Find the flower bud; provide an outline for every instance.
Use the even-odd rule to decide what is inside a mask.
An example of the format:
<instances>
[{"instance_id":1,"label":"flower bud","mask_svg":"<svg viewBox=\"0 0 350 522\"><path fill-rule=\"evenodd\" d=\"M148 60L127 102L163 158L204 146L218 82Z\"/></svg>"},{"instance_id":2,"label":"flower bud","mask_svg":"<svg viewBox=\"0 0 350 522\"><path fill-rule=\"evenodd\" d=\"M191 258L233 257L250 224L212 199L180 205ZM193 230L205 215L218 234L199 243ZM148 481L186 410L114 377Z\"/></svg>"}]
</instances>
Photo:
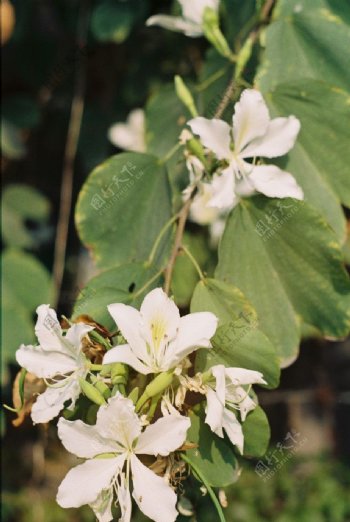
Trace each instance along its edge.
<instances>
[{"instance_id":1,"label":"flower bud","mask_svg":"<svg viewBox=\"0 0 350 522\"><path fill-rule=\"evenodd\" d=\"M80 377L79 382L82 391L87 398L93 402L98 405L104 405L107 403L106 402L103 396L100 391L99 391L90 383L81 378Z\"/></svg>"}]
</instances>

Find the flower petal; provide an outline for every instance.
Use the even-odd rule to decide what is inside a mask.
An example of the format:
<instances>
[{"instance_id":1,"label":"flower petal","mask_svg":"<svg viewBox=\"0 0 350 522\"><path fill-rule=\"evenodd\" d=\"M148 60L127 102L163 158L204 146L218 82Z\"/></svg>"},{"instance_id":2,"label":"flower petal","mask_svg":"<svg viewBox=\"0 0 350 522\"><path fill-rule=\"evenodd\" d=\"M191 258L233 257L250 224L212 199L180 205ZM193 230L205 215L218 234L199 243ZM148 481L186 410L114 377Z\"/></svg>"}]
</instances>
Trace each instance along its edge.
<instances>
[{"instance_id":1,"label":"flower petal","mask_svg":"<svg viewBox=\"0 0 350 522\"><path fill-rule=\"evenodd\" d=\"M80 393L80 388L79 384L75 379L71 379L63 387L53 387L47 388L47 390L38 397L32 408L31 415L34 424L39 423L45 423L56 417L63 408L67 401L71 401L69 408L73 408Z\"/></svg>"},{"instance_id":2,"label":"flower petal","mask_svg":"<svg viewBox=\"0 0 350 522\"><path fill-rule=\"evenodd\" d=\"M244 438L242 427L233 412L232 412L225 407L223 415L223 427L232 444L236 445L239 450L241 454L243 454Z\"/></svg>"},{"instance_id":3,"label":"flower petal","mask_svg":"<svg viewBox=\"0 0 350 522\"><path fill-rule=\"evenodd\" d=\"M131 497L130 493L129 486L126 481L124 474L123 472L119 477L120 482L117 486L117 492L118 500L121 511L121 517L118 522L130 522L131 518L132 508Z\"/></svg>"},{"instance_id":4,"label":"flower petal","mask_svg":"<svg viewBox=\"0 0 350 522\"><path fill-rule=\"evenodd\" d=\"M205 422L210 426L211 430L215 433L220 437L223 437L223 433L222 426L223 422L224 404L222 401L220 401L215 391L209 388L206 395L207 401Z\"/></svg>"},{"instance_id":5,"label":"flower petal","mask_svg":"<svg viewBox=\"0 0 350 522\"><path fill-rule=\"evenodd\" d=\"M239 401L239 407L240 411L241 419L244 422L249 412L255 409L257 405L257 404L246 392L245 395L243 399Z\"/></svg>"},{"instance_id":6,"label":"flower petal","mask_svg":"<svg viewBox=\"0 0 350 522\"><path fill-rule=\"evenodd\" d=\"M230 145L231 141L231 128L227 123L219 119L209 119L202 117L197 117L187 122L192 131L192 132L200 137L200 140L204 146L215 153L218 159L228 159L231 155Z\"/></svg>"},{"instance_id":7,"label":"flower petal","mask_svg":"<svg viewBox=\"0 0 350 522\"><path fill-rule=\"evenodd\" d=\"M135 449L135 453L153 455L157 455L166 456L180 447L185 442L187 430L190 428L190 419L179 414L180 415L171 415L158 419L155 423L148 426L140 436Z\"/></svg>"},{"instance_id":8,"label":"flower petal","mask_svg":"<svg viewBox=\"0 0 350 522\"><path fill-rule=\"evenodd\" d=\"M62 330L57 318L56 312L48 305L44 304L38 307L36 311L38 316L37 321L35 327L35 333L37 337L42 348L47 350L60 351L62 348Z\"/></svg>"},{"instance_id":9,"label":"flower petal","mask_svg":"<svg viewBox=\"0 0 350 522\"><path fill-rule=\"evenodd\" d=\"M191 205L190 214L190 218L192 221L201 225L205 225L210 224L216 221L219 217L221 212L219 208L209 205L213 197L213 190L211 184L207 183L201 183L199 186L199 191L196 195Z\"/></svg>"},{"instance_id":10,"label":"flower petal","mask_svg":"<svg viewBox=\"0 0 350 522\"><path fill-rule=\"evenodd\" d=\"M132 454L131 459L131 467L133 479L133 496L140 510L153 521L158 522L174 522L178 515L176 508L177 497L174 491L167 483L164 478L158 476L148 468L142 464L136 456Z\"/></svg>"},{"instance_id":11,"label":"flower petal","mask_svg":"<svg viewBox=\"0 0 350 522\"><path fill-rule=\"evenodd\" d=\"M263 377L262 373L257 371L240 368L230 367L225 369L226 376L230 379L233 384L238 385L261 384L267 384Z\"/></svg>"},{"instance_id":12,"label":"flower petal","mask_svg":"<svg viewBox=\"0 0 350 522\"><path fill-rule=\"evenodd\" d=\"M117 304L112 304L107 307L109 312L113 318L125 339L130 346L133 353L144 362L150 362L148 356L146 346L146 340L143 331L142 317L139 311L132 307L121 303L115 303Z\"/></svg>"},{"instance_id":13,"label":"flower petal","mask_svg":"<svg viewBox=\"0 0 350 522\"><path fill-rule=\"evenodd\" d=\"M260 165L253 168L249 178L257 191L269 197L275 197L282 198L289 197L302 200L304 196L301 188L297 183L294 177L290 173L283 171L274 165Z\"/></svg>"},{"instance_id":14,"label":"flower petal","mask_svg":"<svg viewBox=\"0 0 350 522\"><path fill-rule=\"evenodd\" d=\"M274 118L269 124L266 133L262 136L254 140L240 152L240 158L263 157L272 158L282 156L292 149L294 145L300 130L300 123L298 119L292 115L286 118Z\"/></svg>"},{"instance_id":15,"label":"flower petal","mask_svg":"<svg viewBox=\"0 0 350 522\"><path fill-rule=\"evenodd\" d=\"M130 366L140 373L145 375L153 372L152 368L145 366L136 356L131 349L129 345L119 345L109 350L105 355L103 359L103 364L109 364L118 362L126 364Z\"/></svg>"},{"instance_id":16,"label":"flower petal","mask_svg":"<svg viewBox=\"0 0 350 522\"><path fill-rule=\"evenodd\" d=\"M73 421L69 421L61 417L57 425L58 431L58 435L66 450L76 455L81 458L92 458L103 453L111 453L116 452L120 453L123 449L115 441L103 438L96 427L86 424L80 420Z\"/></svg>"},{"instance_id":17,"label":"flower petal","mask_svg":"<svg viewBox=\"0 0 350 522\"><path fill-rule=\"evenodd\" d=\"M103 438L115 440L125 449L131 449L135 439L138 438L141 432L141 423L135 411L134 403L131 400L124 397L119 393L116 395L109 399L107 405L99 408L97 415L96 428Z\"/></svg>"},{"instance_id":18,"label":"flower petal","mask_svg":"<svg viewBox=\"0 0 350 522\"><path fill-rule=\"evenodd\" d=\"M190 20L196 24L201 25L203 21L204 10L208 7L216 11L218 10L219 0L191 0L190 2L187 0L178 0L179 4L181 5L184 18Z\"/></svg>"},{"instance_id":19,"label":"flower petal","mask_svg":"<svg viewBox=\"0 0 350 522\"><path fill-rule=\"evenodd\" d=\"M207 348L211 347L210 340L215 333L217 327L218 321L217 317L212 312L199 312L186 315L180 319L178 335L176 341L170 344L166 351L163 363L163 370L170 369L174 367L188 355L198 348Z\"/></svg>"},{"instance_id":20,"label":"flower petal","mask_svg":"<svg viewBox=\"0 0 350 522\"><path fill-rule=\"evenodd\" d=\"M233 126L234 148L236 153L240 153L244 147L253 140L265 135L269 124L270 119L268 109L264 100L260 92L253 89L245 89L242 94L239 101L235 105L235 111L233 117Z\"/></svg>"},{"instance_id":21,"label":"flower petal","mask_svg":"<svg viewBox=\"0 0 350 522\"><path fill-rule=\"evenodd\" d=\"M175 338L179 326L180 318L179 310L173 300L169 298L165 292L160 288L156 288L147 294L143 301L140 309L140 313L144 324L148 327L145 331L149 330L149 337L148 342L152 345L159 345L165 340L168 342Z\"/></svg>"},{"instance_id":22,"label":"flower petal","mask_svg":"<svg viewBox=\"0 0 350 522\"><path fill-rule=\"evenodd\" d=\"M45 350L40 346L35 347L22 345L16 352L16 359L20 366L21 366L38 377L45 378L49 378L58 375L63 375L76 370L78 366L78 364L76 360L64 353L57 351L49 351Z\"/></svg>"},{"instance_id":23,"label":"flower petal","mask_svg":"<svg viewBox=\"0 0 350 522\"><path fill-rule=\"evenodd\" d=\"M176 17L164 15L154 15L147 20L146 23L147 26L153 26L155 25L160 26L166 29L184 33L186 35L192 37L197 37L203 34L201 26L188 20L186 20L180 17Z\"/></svg>"},{"instance_id":24,"label":"flower petal","mask_svg":"<svg viewBox=\"0 0 350 522\"><path fill-rule=\"evenodd\" d=\"M68 472L59 487L56 499L58 504L63 508L78 507L87 504L91 504L96 501L101 491L110 487L110 484L114 476L121 470L125 460L125 453L115 458L101 459L95 459L89 460L77 466Z\"/></svg>"},{"instance_id":25,"label":"flower petal","mask_svg":"<svg viewBox=\"0 0 350 522\"><path fill-rule=\"evenodd\" d=\"M208 203L208 207L215 207L227 212L232 209L236 202L235 191L235 180L233 171L230 166L223 170L221 174L215 174L211 183L212 187L212 197Z\"/></svg>"},{"instance_id":26,"label":"flower petal","mask_svg":"<svg viewBox=\"0 0 350 522\"><path fill-rule=\"evenodd\" d=\"M80 352L82 338L89 332L93 330L93 326L88 325L83 323L78 323L72 325L68 330L65 337L63 338L63 342L66 341L76 350L72 350L72 352L76 353Z\"/></svg>"}]
</instances>

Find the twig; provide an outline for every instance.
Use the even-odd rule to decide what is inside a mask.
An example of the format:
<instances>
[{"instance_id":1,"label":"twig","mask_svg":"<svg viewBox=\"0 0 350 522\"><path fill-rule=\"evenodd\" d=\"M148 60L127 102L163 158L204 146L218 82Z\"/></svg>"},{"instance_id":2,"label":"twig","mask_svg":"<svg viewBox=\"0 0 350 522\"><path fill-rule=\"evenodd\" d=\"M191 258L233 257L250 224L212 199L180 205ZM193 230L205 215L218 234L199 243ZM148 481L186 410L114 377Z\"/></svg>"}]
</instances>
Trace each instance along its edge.
<instances>
[{"instance_id":1,"label":"twig","mask_svg":"<svg viewBox=\"0 0 350 522\"><path fill-rule=\"evenodd\" d=\"M74 166L81 126L84 107L84 99L86 83L86 65L85 60L76 68L74 94L72 102L63 162L62 180L60 198L59 214L56 233L53 269L53 278L55 294L54 299L57 305L61 289L64 272L66 250L72 201L73 178L74 174ZM82 48L86 45L89 17L89 0L85 0L81 4L77 30L77 44Z\"/></svg>"},{"instance_id":2,"label":"twig","mask_svg":"<svg viewBox=\"0 0 350 522\"><path fill-rule=\"evenodd\" d=\"M179 213L179 217L178 222L173 248L167 265L165 271L165 276L164 291L169 295L170 289L172 276L175 263L178 254L181 247L183 235L186 223L192 202L195 191L195 189L187 200Z\"/></svg>"},{"instance_id":3,"label":"twig","mask_svg":"<svg viewBox=\"0 0 350 522\"><path fill-rule=\"evenodd\" d=\"M220 118L228 105L229 102L234 91L236 86L235 81L236 80L232 79L231 80L225 91L221 100L215 112L214 117L215 118Z\"/></svg>"}]
</instances>

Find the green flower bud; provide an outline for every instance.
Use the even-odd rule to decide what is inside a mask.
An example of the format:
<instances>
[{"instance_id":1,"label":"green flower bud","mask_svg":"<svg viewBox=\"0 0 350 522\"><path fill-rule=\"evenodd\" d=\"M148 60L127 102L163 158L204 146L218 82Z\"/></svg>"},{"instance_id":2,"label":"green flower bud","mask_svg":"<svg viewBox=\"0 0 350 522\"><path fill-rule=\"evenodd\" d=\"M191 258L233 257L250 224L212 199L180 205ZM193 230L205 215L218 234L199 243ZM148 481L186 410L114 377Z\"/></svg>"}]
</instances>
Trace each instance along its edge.
<instances>
[{"instance_id":1,"label":"green flower bud","mask_svg":"<svg viewBox=\"0 0 350 522\"><path fill-rule=\"evenodd\" d=\"M174 79L176 93L178 97L189 111L193 117L197 117L198 113L193 97L190 91L184 82L182 78L177 74Z\"/></svg>"},{"instance_id":2,"label":"green flower bud","mask_svg":"<svg viewBox=\"0 0 350 522\"><path fill-rule=\"evenodd\" d=\"M232 53L225 38L220 29L219 24L219 20L218 13L214 10L208 7L204 10L203 25L203 31L205 36L209 41L216 49L220 54L227 58L232 58Z\"/></svg>"},{"instance_id":3,"label":"green flower bud","mask_svg":"<svg viewBox=\"0 0 350 522\"><path fill-rule=\"evenodd\" d=\"M94 385L88 382L81 378L79 378L79 383L82 391L87 398L93 402L98 405L105 405L106 401L101 392L96 389Z\"/></svg>"},{"instance_id":4,"label":"green flower bud","mask_svg":"<svg viewBox=\"0 0 350 522\"><path fill-rule=\"evenodd\" d=\"M148 400L157 395L162 393L165 389L169 387L172 382L173 378L173 369L168 371L160 374L147 385L145 390L141 397L138 401L136 407L136 411L140 411L140 410L147 401Z\"/></svg>"}]
</instances>

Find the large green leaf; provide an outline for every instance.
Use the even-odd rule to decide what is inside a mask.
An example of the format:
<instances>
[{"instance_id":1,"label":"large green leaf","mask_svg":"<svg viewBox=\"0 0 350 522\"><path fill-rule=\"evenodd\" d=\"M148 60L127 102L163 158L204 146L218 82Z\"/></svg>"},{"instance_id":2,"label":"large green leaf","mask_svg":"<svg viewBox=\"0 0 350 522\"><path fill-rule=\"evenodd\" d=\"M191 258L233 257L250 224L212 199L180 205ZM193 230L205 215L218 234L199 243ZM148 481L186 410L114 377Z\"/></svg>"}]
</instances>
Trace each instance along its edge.
<instances>
[{"instance_id":1,"label":"large green leaf","mask_svg":"<svg viewBox=\"0 0 350 522\"><path fill-rule=\"evenodd\" d=\"M92 172L80 193L76 211L76 223L82 241L92 250L97 266L106 269L125 263L147 260L153 244L163 226L171 218L171 193L166 170L155 157L147 154L135 153L123 153L112 157L98 167ZM168 242L169 234L166 234L160 246L159 252L164 251L165 244Z\"/></svg>"},{"instance_id":2,"label":"large green leaf","mask_svg":"<svg viewBox=\"0 0 350 522\"><path fill-rule=\"evenodd\" d=\"M3 221L2 236L5 243L10 246L26 248L35 247L39 239L33 235L26 225L26 220L30 220L34 221L38 224L47 221L49 215L50 207L49 201L40 192L29 186L22 184L13 184L7 186L3 192L2 201L2 217Z\"/></svg>"},{"instance_id":3,"label":"large green leaf","mask_svg":"<svg viewBox=\"0 0 350 522\"><path fill-rule=\"evenodd\" d=\"M261 328L277 347L281 363L285 365L296 357L300 335L299 323L301 319L305 322L318 328L324 335L337 338L348 335L350 324L350 288L349 279L342 264L342 255L333 233L317 213L305 203L290 199L277 200L258 196L249 200L245 200L233 210L229 218L219 251L219 262L216 272L218 278L238 285L250 300L257 311Z\"/></svg>"},{"instance_id":4,"label":"large green leaf","mask_svg":"<svg viewBox=\"0 0 350 522\"><path fill-rule=\"evenodd\" d=\"M2 311L1 315L2 323L2 334L1 338L2 344L2 357L3 361L7 361L14 360L14 355L16 351L21 343L28 344L34 341L34 332L33 315L37 306L41 304L50 303L51 295L50 275L42 264L33 256L18 250L6 250L3 255L2 260Z\"/></svg>"},{"instance_id":5,"label":"large green leaf","mask_svg":"<svg viewBox=\"0 0 350 522\"><path fill-rule=\"evenodd\" d=\"M111 330L115 328L115 324L107 309L108 305L114 303L122 303L129 304L136 307L140 305L145 293L149 291L157 286L161 286L161 276L155 279L156 272L155 268L150 267L145 263L132 263L110 269L92 278L79 295L74 307L73 317L83 314L87 314ZM142 293L140 291L150 280L151 282Z\"/></svg>"},{"instance_id":6,"label":"large green leaf","mask_svg":"<svg viewBox=\"0 0 350 522\"><path fill-rule=\"evenodd\" d=\"M350 157L348 143L350 79L350 71L347 58L350 41L350 27L344 21L349 20L350 8L339 2L329 2L334 12L330 10L326 0L320 0L289 2L282 0L278 5L275 12L275 19L266 32L266 52L258 76L257 84L262 91L274 116L296 115L301 122L301 132L296 145L285 160L279 163L294 175L304 190L306 199L323 214L328 222L335 230L339 239L343 241L345 237L345 222L340 203L350 207L350 179L347 173Z\"/></svg>"},{"instance_id":7,"label":"large green leaf","mask_svg":"<svg viewBox=\"0 0 350 522\"><path fill-rule=\"evenodd\" d=\"M205 423L203 410L201 408L199 412L193 412L190 414L191 426L187 434L187 440L198 445L196 449L187 450L186 454L189 460L196 466L206 479L210 486L215 487L224 487L229 485L236 481L238 477L238 467L232 445L226 439L222 439L215 435Z\"/></svg>"},{"instance_id":8,"label":"large green leaf","mask_svg":"<svg viewBox=\"0 0 350 522\"><path fill-rule=\"evenodd\" d=\"M245 421L242 425L244 437L244 455L251 457L259 457L265 454L270 440L270 429L268 420L263 410L259 406L249 413Z\"/></svg>"},{"instance_id":9,"label":"large green leaf","mask_svg":"<svg viewBox=\"0 0 350 522\"><path fill-rule=\"evenodd\" d=\"M280 369L276 349L269 340L258 328L257 316L253 307L238 289L229 283L213 279L207 279L197 284L191 303L191 312L210 311L219 318L219 327L212 341L213 348L209 350L201 350L197 353L196 362L196 370L202 372L217 364L223 364L227 367L240 367L261 372L270 387L276 387L279 382Z\"/></svg>"}]
</instances>

